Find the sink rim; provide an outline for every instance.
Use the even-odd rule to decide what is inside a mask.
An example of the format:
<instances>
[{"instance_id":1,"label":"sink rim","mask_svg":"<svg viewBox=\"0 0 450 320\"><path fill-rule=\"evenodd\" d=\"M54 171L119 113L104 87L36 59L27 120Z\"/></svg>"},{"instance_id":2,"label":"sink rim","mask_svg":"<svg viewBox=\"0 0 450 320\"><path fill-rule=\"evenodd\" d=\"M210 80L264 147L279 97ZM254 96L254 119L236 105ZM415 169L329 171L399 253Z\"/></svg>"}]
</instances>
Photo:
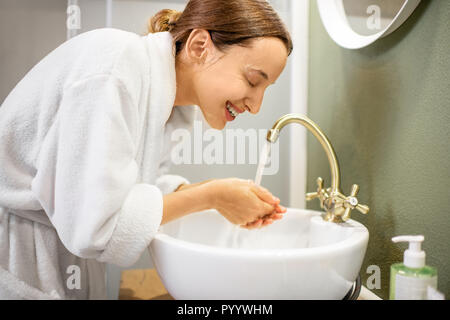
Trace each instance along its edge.
<instances>
[{"instance_id":1,"label":"sink rim","mask_svg":"<svg viewBox=\"0 0 450 320\"><path fill-rule=\"evenodd\" d=\"M350 219L341 225L349 225L355 228L355 232L346 239L338 242L316 247L300 248L261 249L231 248L192 242L179 239L164 233L163 231L158 231L155 235L153 240L150 245L152 248L154 240L161 241L180 248L193 251L219 255L240 256L259 258L269 257L272 259L280 259L304 257L319 255L332 251L336 252L347 249L358 244L368 240L369 234L368 230L364 225L354 220ZM319 216L324 213L320 211L295 208L287 208L288 210L313 214L311 219L315 216ZM202 212L217 211L213 209L201 211ZM331 223L340 226L332 222L322 221L325 223Z\"/></svg>"}]
</instances>

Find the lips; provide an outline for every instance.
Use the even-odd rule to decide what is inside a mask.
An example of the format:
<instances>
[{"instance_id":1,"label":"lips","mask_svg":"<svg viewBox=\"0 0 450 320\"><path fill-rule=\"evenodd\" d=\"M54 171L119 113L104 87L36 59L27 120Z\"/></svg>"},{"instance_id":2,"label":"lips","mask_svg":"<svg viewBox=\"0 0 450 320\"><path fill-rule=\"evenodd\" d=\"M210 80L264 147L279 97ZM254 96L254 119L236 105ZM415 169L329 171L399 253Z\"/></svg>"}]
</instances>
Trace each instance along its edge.
<instances>
[{"instance_id":1,"label":"lips","mask_svg":"<svg viewBox=\"0 0 450 320\"><path fill-rule=\"evenodd\" d=\"M235 119L239 114L244 112L244 110L242 110L231 103L232 102L227 101L225 108L226 117L228 121L231 121Z\"/></svg>"},{"instance_id":2,"label":"lips","mask_svg":"<svg viewBox=\"0 0 450 320\"><path fill-rule=\"evenodd\" d=\"M228 101L227 104L229 104L236 113L237 111L237 114L244 113L242 112L246 111L240 108Z\"/></svg>"},{"instance_id":3,"label":"lips","mask_svg":"<svg viewBox=\"0 0 450 320\"><path fill-rule=\"evenodd\" d=\"M235 119L235 115L234 117L226 106L224 109L225 109L225 116L227 121L233 121Z\"/></svg>"}]
</instances>

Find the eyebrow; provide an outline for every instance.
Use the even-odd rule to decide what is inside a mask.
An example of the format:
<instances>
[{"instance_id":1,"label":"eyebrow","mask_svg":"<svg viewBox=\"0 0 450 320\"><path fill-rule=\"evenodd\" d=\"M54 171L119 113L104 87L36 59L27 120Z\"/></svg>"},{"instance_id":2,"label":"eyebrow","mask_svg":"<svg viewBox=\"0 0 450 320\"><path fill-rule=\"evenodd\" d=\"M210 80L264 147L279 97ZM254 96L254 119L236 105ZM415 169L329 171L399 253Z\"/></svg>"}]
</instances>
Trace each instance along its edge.
<instances>
[{"instance_id":1,"label":"eyebrow","mask_svg":"<svg viewBox=\"0 0 450 320\"><path fill-rule=\"evenodd\" d=\"M263 77L267 80L268 80L268 76L264 71L257 69L255 69L251 68L256 71Z\"/></svg>"},{"instance_id":2,"label":"eyebrow","mask_svg":"<svg viewBox=\"0 0 450 320\"><path fill-rule=\"evenodd\" d=\"M267 80L269 79L268 75L263 71L259 69L257 69L250 67L251 70L258 72L261 76ZM274 84L275 84L275 82L271 83Z\"/></svg>"}]
</instances>

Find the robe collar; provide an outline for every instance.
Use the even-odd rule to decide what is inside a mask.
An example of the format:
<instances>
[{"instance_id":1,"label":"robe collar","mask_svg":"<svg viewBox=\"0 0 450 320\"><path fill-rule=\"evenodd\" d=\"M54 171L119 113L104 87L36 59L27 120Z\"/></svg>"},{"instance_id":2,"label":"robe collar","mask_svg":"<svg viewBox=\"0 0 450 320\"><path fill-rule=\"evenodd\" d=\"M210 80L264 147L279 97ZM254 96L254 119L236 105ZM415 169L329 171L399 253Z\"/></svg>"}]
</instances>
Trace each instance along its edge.
<instances>
[{"instance_id":1,"label":"robe collar","mask_svg":"<svg viewBox=\"0 0 450 320\"><path fill-rule=\"evenodd\" d=\"M150 64L150 78L151 82L150 93L150 110L153 111L158 108L157 119L159 123L165 124L169 118L174 105L176 93L175 49L175 45L173 45L173 38L170 32L160 32L156 33L151 33L146 36L146 40L148 44L148 49Z\"/></svg>"},{"instance_id":2,"label":"robe collar","mask_svg":"<svg viewBox=\"0 0 450 320\"><path fill-rule=\"evenodd\" d=\"M172 123L171 127L180 127L191 128L196 115L196 106L181 106L174 108L176 89L175 48L172 35L168 32L160 32L147 35L143 37L146 43L150 62L150 86L148 102L144 122L144 146L141 163L141 180L146 183L155 183L158 174L157 170L163 157L164 141L164 137L166 130L166 124L172 122L171 116L173 113L173 120L178 119Z\"/></svg>"}]
</instances>

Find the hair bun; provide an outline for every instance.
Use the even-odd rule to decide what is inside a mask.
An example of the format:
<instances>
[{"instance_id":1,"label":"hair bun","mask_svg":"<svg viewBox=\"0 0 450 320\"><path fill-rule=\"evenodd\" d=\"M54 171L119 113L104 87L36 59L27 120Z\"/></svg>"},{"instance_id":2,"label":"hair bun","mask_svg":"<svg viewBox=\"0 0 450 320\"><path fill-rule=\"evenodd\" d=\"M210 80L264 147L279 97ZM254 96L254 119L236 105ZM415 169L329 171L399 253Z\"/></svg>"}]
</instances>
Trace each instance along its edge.
<instances>
[{"instance_id":1,"label":"hair bun","mask_svg":"<svg viewBox=\"0 0 450 320\"><path fill-rule=\"evenodd\" d=\"M148 24L148 32L153 33L171 31L174 27L176 22L182 13L178 11L170 9L163 9L151 18L149 19Z\"/></svg>"}]
</instances>

